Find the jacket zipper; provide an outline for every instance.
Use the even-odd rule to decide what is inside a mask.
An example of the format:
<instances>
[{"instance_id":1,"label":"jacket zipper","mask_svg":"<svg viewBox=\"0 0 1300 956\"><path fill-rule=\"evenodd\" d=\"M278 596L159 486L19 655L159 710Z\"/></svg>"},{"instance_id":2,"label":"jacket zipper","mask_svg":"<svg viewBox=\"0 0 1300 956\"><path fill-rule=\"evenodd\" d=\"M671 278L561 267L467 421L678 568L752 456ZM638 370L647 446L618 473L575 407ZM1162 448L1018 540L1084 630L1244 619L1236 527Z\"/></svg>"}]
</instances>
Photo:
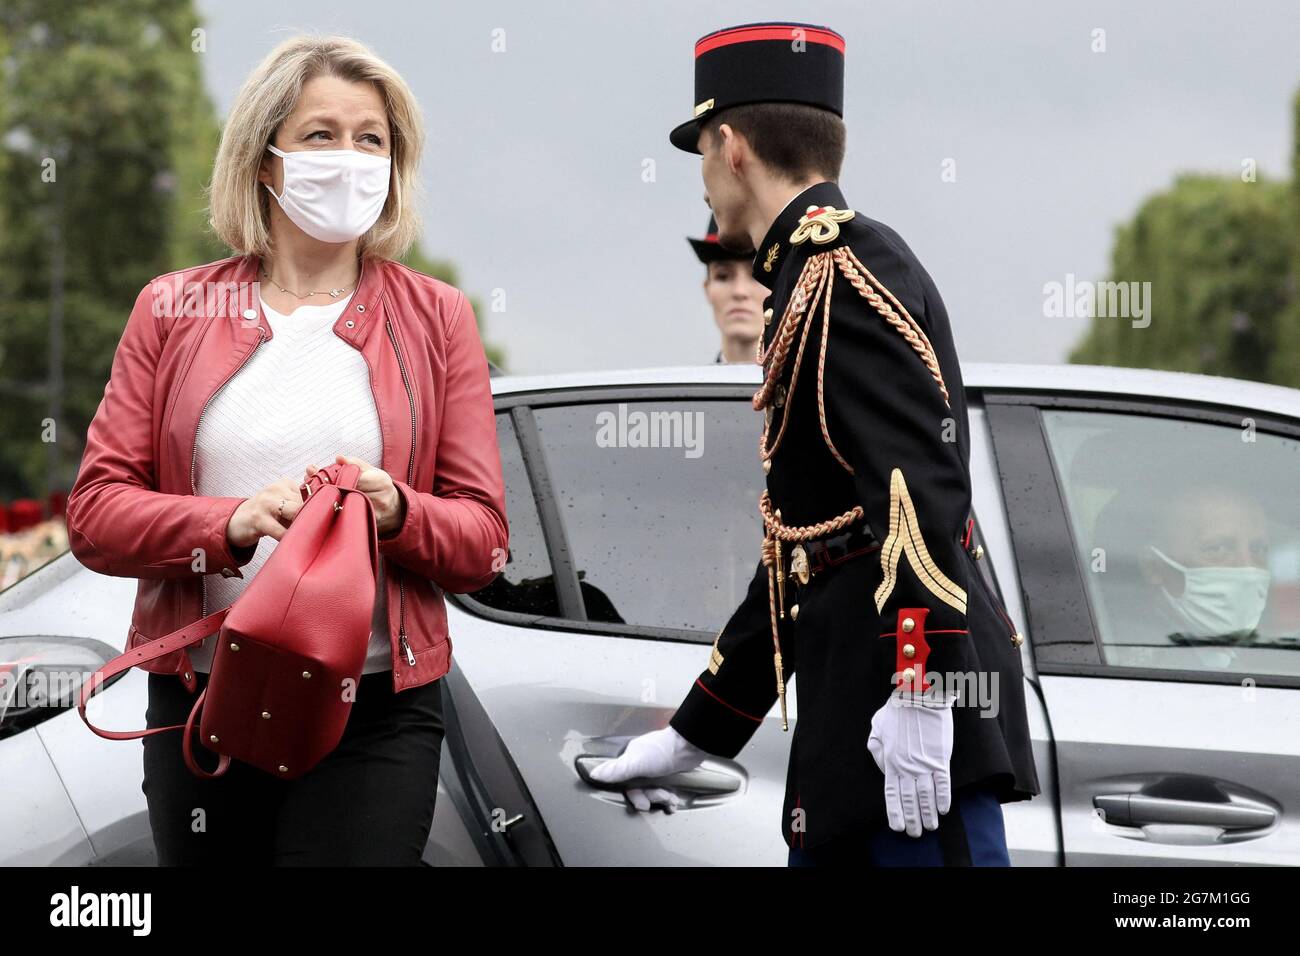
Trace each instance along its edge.
<instances>
[{"instance_id":1,"label":"jacket zipper","mask_svg":"<svg viewBox=\"0 0 1300 956\"><path fill-rule=\"evenodd\" d=\"M417 434L416 413L416 405L407 374L405 364L392 327L391 320L386 320L387 332L395 352L408 398L411 417L411 446L408 464L407 485L413 487L414 482L413 476L415 447ZM399 571L399 625L400 645L405 654L408 665L413 667L416 662L405 632L404 619L404 574Z\"/></svg>"},{"instance_id":2,"label":"jacket zipper","mask_svg":"<svg viewBox=\"0 0 1300 956\"><path fill-rule=\"evenodd\" d=\"M203 415L215 397L237 372L242 369L265 339L265 333L263 327L258 327L259 338L251 350L247 353L236 367L221 383L207 400L201 410L195 426L195 438L193 447L190 473L192 494L197 494L195 482L195 470L197 455L197 439ZM201 575L200 579L201 587L201 607L200 618L206 617L206 575Z\"/></svg>"}]
</instances>

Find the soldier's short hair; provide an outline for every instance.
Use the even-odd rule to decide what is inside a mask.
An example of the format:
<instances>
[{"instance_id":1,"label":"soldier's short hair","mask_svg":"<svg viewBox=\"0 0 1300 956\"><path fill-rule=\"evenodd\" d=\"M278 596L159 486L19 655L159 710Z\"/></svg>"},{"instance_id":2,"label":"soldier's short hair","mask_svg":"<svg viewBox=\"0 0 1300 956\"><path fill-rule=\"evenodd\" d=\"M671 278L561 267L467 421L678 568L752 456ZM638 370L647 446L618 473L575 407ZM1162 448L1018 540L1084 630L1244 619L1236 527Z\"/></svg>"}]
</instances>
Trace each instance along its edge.
<instances>
[{"instance_id":1,"label":"soldier's short hair","mask_svg":"<svg viewBox=\"0 0 1300 956\"><path fill-rule=\"evenodd\" d=\"M800 181L817 175L831 182L838 182L845 154L846 132L843 120L830 110L797 103L756 103L727 107L701 123L701 132L715 137L718 126L725 123L744 136L760 161L786 178Z\"/></svg>"}]
</instances>

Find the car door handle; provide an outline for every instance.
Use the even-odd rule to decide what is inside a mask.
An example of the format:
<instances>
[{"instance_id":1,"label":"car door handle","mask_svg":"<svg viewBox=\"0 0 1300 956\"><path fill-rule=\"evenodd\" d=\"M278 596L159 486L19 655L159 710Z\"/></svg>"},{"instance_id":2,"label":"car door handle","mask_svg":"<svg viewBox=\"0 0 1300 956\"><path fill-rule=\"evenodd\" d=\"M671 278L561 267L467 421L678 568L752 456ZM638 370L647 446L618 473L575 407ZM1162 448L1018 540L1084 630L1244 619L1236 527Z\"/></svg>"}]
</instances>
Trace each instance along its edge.
<instances>
[{"instance_id":1,"label":"car door handle","mask_svg":"<svg viewBox=\"0 0 1300 956\"><path fill-rule=\"evenodd\" d=\"M617 758L613 756L582 754L575 759L575 767L581 779L590 786L600 789L621 791L629 789L664 788L690 795L709 803L740 792L745 784L742 777L724 769L711 766L707 763L694 769L652 778L634 778L616 783L608 783L591 778L591 769Z\"/></svg>"},{"instance_id":2,"label":"car door handle","mask_svg":"<svg viewBox=\"0 0 1300 956\"><path fill-rule=\"evenodd\" d=\"M1276 821L1277 814L1274 809L1257 804L1230 803L1197 801L1148 796L1138 793L1098 795L1093 798L1094 807L1103 811L1105 822L1120 826L1138 827L1161 824L1175 824L1218 827L1224 830L1250 830L1267 828Z\"/></svg>"}]
</instances>

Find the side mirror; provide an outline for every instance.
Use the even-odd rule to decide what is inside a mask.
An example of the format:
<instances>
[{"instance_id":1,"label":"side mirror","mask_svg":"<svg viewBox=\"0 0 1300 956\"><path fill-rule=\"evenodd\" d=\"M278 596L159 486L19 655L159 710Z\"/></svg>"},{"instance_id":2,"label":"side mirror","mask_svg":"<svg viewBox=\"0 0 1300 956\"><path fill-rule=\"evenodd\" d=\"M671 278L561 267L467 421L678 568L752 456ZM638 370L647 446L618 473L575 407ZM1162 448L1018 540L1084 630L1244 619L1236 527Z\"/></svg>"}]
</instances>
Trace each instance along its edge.
<instances>
[{"instance_id":1,"label":"side mirror","mask_svg":"<svg viewBox=\"0 0 1300 956\"><path fill-rule=\"evenodd\" d=\"M0 637L0 738L11 736L36 725L64 711L76 708L82 686L103 665L117 656L117 652L104 642L89 638L54 636L23 636Z\"/></svg>"}]
</instances>

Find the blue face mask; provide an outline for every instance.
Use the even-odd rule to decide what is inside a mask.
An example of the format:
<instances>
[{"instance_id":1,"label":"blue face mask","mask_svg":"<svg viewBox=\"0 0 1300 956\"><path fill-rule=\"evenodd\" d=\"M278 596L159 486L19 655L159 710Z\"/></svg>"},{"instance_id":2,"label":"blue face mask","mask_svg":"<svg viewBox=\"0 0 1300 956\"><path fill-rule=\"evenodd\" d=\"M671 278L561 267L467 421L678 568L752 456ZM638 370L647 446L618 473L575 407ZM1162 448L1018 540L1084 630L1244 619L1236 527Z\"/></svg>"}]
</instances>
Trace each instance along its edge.
<instances>
[{"instance_id":1,"label":"blue face mask","mask_svg":"<svg viewBox=\"0 0 1300 956\"><path fill-rule=\"evenodd\" d=\"M1162 594L1170 609L1183 626L1182 634L1195 637L1214 637L1251 632L1256 628L1264 612L1271 580L1270 571L1255 567L1188 567L1173 560L1152 545L1148 547L1171 567L1182 573L1184 580L1183 594L1175 597L1162 587Z\"/></svg>"}]
</instances>

